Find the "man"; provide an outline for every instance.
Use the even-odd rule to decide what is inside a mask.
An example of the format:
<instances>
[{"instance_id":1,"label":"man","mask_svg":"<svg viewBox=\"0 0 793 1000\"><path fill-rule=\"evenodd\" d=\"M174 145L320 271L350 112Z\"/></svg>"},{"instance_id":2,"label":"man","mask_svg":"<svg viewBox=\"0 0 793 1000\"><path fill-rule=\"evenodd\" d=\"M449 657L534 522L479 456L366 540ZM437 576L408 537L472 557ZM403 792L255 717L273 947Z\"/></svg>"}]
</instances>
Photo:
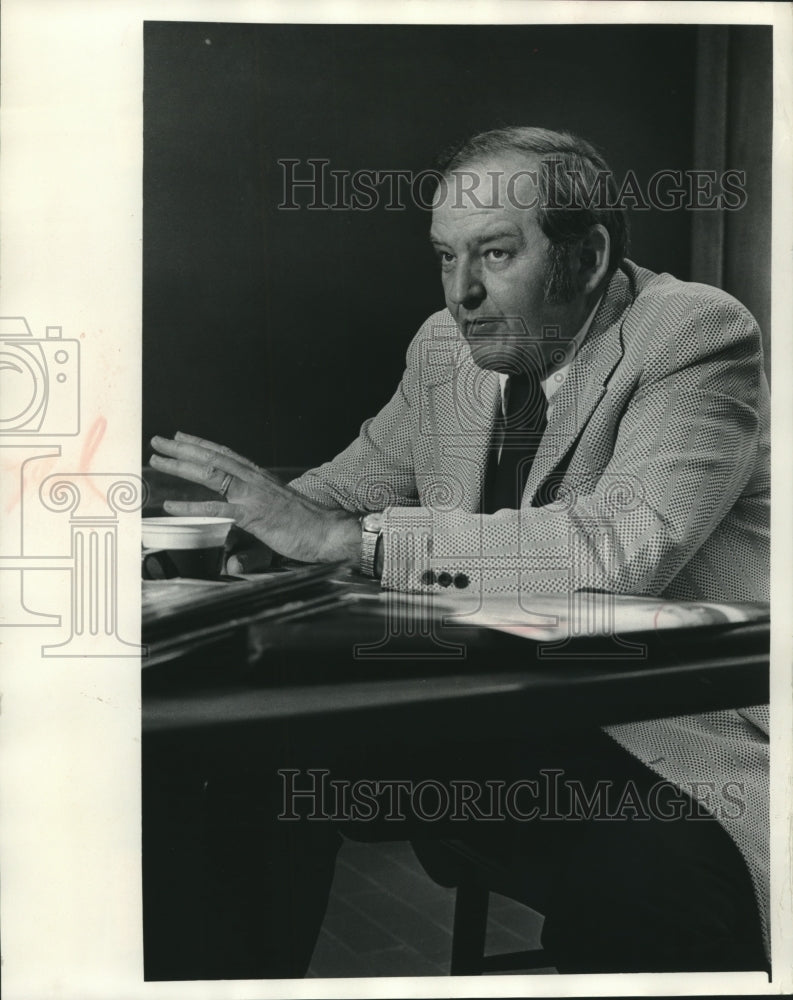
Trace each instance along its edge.
<instances>
[{"instance_id":1,"label":"man","mask_svg":"<svg viewBox=\"0 0 793 1000\"><path fill-rule=\"evenodd\" d=\"M447 159L434 203L431 239L438 255L447 309L429 318L409 347L405 374L393 398L340 456L287 485L224 448L184 435L154 441L153 466L221 491L225 503L167 503L171 514L232 514L243 529L285 556L308 561L346 559L393 589L439 591L447 587L486 593L551 593L583 588L692 599L763 600L768 598L769 408L758 327L740 303L715 289L653 274L625 259L627 232L608 167L591 145L568 134L513 127L477 135ZM705 797L719 823L591 825L559 854L559 873L549 894L544 938L561 970L599 971L758 967L760 928L767 948L767 708L753 708L610 727L564 762L571 772L596 759L612 778L667 779L693 799ZM722 798L730 781L742 789L744 809L729 810Z\"/></svg>"}]
</instances>

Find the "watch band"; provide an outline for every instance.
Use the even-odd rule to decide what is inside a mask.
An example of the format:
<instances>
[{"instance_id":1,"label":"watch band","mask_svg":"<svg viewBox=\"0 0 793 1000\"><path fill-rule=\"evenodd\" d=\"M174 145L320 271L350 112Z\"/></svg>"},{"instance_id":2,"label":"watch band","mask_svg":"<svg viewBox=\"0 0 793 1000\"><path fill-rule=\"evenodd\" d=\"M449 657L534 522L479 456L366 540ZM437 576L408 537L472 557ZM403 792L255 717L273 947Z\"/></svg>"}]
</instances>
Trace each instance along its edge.
<instances>
[{"instance_id":1,"label":"watch band","mask_svg":"<svg viewBox=\"0 0 793 1000\"><path fill-rule=\"evenodd\" d=\"M364 515L361 519L362 532L360 570L363 575L374 579L376 573L376 563L377 549L382 533L382 514L376 513Z\"/></svg>"}]
</instances>

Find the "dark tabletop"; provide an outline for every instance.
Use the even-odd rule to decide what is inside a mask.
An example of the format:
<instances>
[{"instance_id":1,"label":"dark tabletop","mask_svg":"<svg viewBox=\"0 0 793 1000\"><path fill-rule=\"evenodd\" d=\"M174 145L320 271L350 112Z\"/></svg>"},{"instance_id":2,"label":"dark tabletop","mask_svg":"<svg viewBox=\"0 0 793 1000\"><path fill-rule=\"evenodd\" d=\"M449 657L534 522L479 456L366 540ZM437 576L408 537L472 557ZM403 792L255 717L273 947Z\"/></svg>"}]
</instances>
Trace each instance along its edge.
<instances>
[{"instance_id":1,"label":"dark tabletop","mask_svg":"<svg viewBox=\"0 0 793 1000\"><path fill-rule=\"evenodd\" d=\"M414 628L411 636L390 625L375 585L359 586L361 600L341 604L315 597L315 609L287 622L273 618L239 624L169 654L169 658L143 670L143 733L148 738L247 732L251 736L289 732L290 739L299 739L302 731L330 740L359 739L423 739L444 730L485 738L514 736L757 704L768 701L769 626L767 621L634 633L628 636L586 636L563 643L540 642L487 628L443 624L440 618Z\"/></svg>"}]
</instances>

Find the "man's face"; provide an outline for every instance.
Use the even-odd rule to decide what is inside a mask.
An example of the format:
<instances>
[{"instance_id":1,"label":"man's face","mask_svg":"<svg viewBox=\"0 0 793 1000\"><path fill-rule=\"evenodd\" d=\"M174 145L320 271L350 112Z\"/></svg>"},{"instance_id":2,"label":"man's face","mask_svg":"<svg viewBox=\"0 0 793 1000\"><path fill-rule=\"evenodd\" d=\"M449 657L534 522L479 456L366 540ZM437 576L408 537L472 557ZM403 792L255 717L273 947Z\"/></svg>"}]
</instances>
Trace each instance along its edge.
<instances>
[{"instance_id":1,"label":"man's face","mask_svg":"<svg viewBox=\"0 0 793 1000\"><path fill-rule=\"evenodd\" d=\"M539 356L547 366L558 349L573 337L585 318L585 298L582 292L566 303L549 304L545 293L550 271L549 252L550 241L540 229L536 207L525 208L538 200L539 161L524 155L503 154L457 170L439 190L434 210L430 237L440 262L446 303L470 347L473 358L480 367L505 372L521 372Z\"/></svg>"}]
</instances>

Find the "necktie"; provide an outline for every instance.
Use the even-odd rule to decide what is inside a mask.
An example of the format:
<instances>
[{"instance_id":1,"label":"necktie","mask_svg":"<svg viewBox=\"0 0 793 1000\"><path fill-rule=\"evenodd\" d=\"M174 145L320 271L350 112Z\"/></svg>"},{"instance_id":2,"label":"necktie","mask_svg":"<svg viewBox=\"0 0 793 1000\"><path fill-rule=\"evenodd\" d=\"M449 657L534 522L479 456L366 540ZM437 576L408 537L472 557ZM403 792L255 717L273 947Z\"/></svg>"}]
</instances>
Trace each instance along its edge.
<instances>
[{"instance_id":1,"label":"necktie","mask_svg":"<svg viewBox=\"0 0 793 1000\"><path fill-rule=\"evenodd\" d=\"M547 425L546 414L547 402L538 373L534 372L511 376L505 386L505 413L497 419L483 493L482 513L491 513L504 508L519 509L524 488L541 439ZM498 442L503 441L499 459Z\"/></svg>"}]
</instances>

